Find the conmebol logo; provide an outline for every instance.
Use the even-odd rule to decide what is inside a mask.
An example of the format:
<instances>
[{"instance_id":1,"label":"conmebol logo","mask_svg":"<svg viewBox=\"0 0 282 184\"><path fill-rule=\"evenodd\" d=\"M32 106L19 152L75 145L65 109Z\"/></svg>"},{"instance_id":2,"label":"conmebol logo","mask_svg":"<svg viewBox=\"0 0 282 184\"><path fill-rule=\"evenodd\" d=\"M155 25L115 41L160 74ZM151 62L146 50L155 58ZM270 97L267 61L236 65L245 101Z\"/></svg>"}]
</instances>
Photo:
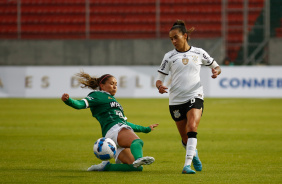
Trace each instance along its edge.
<instances>
[{"instance_id":1,"label":"conmebol logo","mask_svg":"<svg viewBox=\"0 0 282 184\"><path fill-rule=\"evenodd\" d=\"M222 78L219 82L220 86L223 88L266 88L272 88L270 89L277 88L282 89L282 78Z\"/></svg>"}]
</instances>

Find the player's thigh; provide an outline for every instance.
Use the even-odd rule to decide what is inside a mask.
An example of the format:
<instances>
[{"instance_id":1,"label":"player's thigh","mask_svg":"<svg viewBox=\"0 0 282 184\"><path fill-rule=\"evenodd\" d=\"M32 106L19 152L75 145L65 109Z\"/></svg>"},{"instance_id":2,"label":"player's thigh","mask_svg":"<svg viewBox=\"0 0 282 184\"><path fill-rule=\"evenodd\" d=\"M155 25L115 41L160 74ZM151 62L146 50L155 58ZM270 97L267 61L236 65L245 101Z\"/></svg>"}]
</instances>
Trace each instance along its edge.
<instances>
[{"instance_id":1,"label":"player's thigh","mask_svg":"<svg viewBox=\"0 0 282 184\"><path fill-rule=\"evenodd\" d=\"M132 164L134 161L135 160L134 157L131 152L130 148L126 148L119 154L118 158L122 163L127 164Z\"/></svg>"},{"instance_id":2,"label":"player's thigh","mask_svg":"<svg viewBox=\"0 0 282 184\"><path fill-rule=\"evenodd\" d=\"M133 132L133 131L129 129L123 128L118 134L117 141L119 146L122 147L126 148L130 148L131 143L135 140L140 138Z\"/></svg>"},{"instance_id":3,"label":"player's thigh","mask_svg":"<svg viewBox=\"0 0 282 184\"><path fill-rule=\"evenodd\" d=\"M187 136L187 128L186 123L187 125L187 119L186 114L188 109L187 108L187 103L183 104L177 105L170 105L169 108L172 119L175 121L177 128L183 140L185 140Z\"/></svg>"}]
</instances>

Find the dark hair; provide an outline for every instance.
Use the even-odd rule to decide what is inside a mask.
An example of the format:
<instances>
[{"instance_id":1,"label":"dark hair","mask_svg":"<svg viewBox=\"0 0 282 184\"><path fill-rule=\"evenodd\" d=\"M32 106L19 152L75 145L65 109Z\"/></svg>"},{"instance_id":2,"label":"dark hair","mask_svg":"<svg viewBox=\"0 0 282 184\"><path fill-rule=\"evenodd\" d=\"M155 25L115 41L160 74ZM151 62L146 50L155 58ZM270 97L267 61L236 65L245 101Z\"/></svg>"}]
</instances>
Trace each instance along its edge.
<instances>
[{"instance_id":1,"label":"dark hair","mask_svg":"<svg viewBox=\"0 0 282 184\"><path fill-rule=\"evenodd\" d=\"M188 31L186 28L185 22L182 20L176 20L178 21L174 22L173 26L171 27L170 31L176 29L177 29L183 34L187 33L187 43L190 38L191 33L196 29L193 27L191 27Z\"/></svg>"},{"instance_id":2,"label":"dark hair","mask_svg":"<svg viewBox=\"0 0 282 184\"><path fill-rule=\"evenodd\" d=\"M76 74L76 76L80 77L78 79L78 81L83 85L80 87L85 88L87 87L92 89L94 90L98 88L98 86L100 90L100 84L105 84L105 83L110 77L114 77L113 76L109 74L105 74L98 78L92 77L88 74L82 71L81 72Z\"/></svg>"}]
</instances>

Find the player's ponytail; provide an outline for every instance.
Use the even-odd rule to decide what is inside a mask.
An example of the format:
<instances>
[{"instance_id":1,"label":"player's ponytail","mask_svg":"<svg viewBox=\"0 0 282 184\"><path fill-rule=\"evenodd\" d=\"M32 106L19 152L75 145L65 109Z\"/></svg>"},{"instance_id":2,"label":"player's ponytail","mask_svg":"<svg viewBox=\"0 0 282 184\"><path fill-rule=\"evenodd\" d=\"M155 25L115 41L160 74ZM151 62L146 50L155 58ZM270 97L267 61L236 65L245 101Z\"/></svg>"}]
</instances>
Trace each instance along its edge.
<instances>
[{"instance_id":1,"label":"player's ponytail","mask_svg":"<svg viewBox=\"0 0 282 184\"><path fill-rule=\"evenodd\" d=\"M113 77L112 75L108 74L102 75L102 76L98 78L92 77L88 74L83 71L80 71L82 72L76 74L77 78L78 76L78 81L83 85L80 87L85 88L87 87L94 90L98 88L100 88L100 84L105 84L105 82L106 82L108 78Z\"/></svg>"},{"instance_id":2,"label":"player's ponytail","mask_svg":"<svg viewBox=\"0 0 282 184\"><path fill-rule=\"evenodd\" d=\"M186 28L185 22L182 20L178 20L175 22L174 23L171 29L170 30L170 31L175 29L179 29L180 33L181 31L183 35L184 34L187 33L187 43L190 38L191 33L196 29L193 27L191 27L188 31Z\"/></svg>"}]
</instances>

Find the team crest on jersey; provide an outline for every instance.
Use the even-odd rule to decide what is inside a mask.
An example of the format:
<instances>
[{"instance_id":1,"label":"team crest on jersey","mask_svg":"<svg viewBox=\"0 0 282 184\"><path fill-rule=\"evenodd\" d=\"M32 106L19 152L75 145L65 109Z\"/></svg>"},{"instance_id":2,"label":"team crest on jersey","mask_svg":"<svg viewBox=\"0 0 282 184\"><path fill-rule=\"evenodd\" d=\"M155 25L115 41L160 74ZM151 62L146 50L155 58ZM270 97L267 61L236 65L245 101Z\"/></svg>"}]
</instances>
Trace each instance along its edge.
<instances>
[{"instance_id":1,"label":"team crest on jersey","mask_svg":"<svg viewBox=\"0 0 282 184\"><path fill-rule=\"evenodd\" d=\"M186 65L188 64L189 60L188 58L183 58L182 61L183 64Z\"/></svg>"},{"instance_id":2,"label":"team crest on jersey","mask_svg":"<svg viewBox=\"0 0 282 184\"><path fill-rule=\"evenodd\" d=\"M173 110L174 116L175 118L179 118L181 115L179 111L180 110L175 110L174 112Z\"/></svg>"}]
</instances>

